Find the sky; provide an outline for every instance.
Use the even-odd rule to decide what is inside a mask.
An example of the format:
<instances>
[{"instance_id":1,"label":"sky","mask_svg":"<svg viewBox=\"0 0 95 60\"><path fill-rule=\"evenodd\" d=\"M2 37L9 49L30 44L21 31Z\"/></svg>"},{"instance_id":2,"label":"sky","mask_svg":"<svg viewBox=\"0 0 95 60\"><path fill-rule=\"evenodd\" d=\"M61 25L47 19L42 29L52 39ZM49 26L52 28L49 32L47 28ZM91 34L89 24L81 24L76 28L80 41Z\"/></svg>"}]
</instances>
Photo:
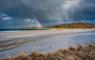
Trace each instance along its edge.
<instances>
[{"instance_id":1,"label":"sky","mask_svg":"<svg viewBox=\"0 0 95 60\"><path fill-rule=\"evenodd\" d=\"M0 29L7 28L24 28L28 27L43 26L49 26L58 24L62 24L76 22L85 22L93 24L95 24L95 1L93 0L0 0Z\"/></svg>"}]
</instances>

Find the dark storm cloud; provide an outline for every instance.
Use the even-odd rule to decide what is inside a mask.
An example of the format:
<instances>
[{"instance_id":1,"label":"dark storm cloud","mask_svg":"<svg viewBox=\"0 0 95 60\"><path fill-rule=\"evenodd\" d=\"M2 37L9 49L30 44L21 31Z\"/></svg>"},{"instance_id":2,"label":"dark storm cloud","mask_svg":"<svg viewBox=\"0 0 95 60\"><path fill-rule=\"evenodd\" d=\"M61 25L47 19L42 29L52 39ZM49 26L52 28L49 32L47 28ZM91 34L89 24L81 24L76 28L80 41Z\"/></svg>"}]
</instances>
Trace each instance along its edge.
<instances>
[{"instance_id":1,"label":"dark storm cloud","mask_svg":"<svg viewBox=\"0 0 95 60\"><path fill-rule=\"evenodd\" d=\"M0 0L0 5L1 3L0 8L0 12L2 12L6 13L11 16L16 17L32 17L30 16L35 15L40 22L43 23L49 23L54 22L58 20L62 20L62 16L63 18L62 14L63 15L61 11L61 8L57 8L60 7L61 4L63 4L64 0L59 0L61 1L57 0Z\"/></svg>"},{"instance_id":2,"label":"dark storm cloud","mask_svg":"<svg viewBox=\"0 0 95 60\"><path fill-rule=\"evenodd\" d=\"M10 16L14 17L25 18L30 17L28 18L33 18L34 15L40 22L40 23L48 25L49 24L53 24L57 23L64 22L63 20L73 20L77 21L78 19L79 21L86 20L84 21L88 20L93 19L95 20L95 1L93 0L0 0L0 13L4 13L9 15Z\"/></svg>"},{"instance_id":3,"label":"dark storm cloud","mask_svg":"<svg viewBox=\"0 0 95 60\"><path fill-rule=\"evenodd\" d=\"M77 8L79 9L75 11L73 16L75 19L84 20L82 19L89 20L95 20L95 0L83 0L81 3L80 8Z\"/></svg>"},{"instance_id":4,"label":"dark storm cloud","mask_svg":"<svg viewBox=\"0 0 95 60\"><path fill-rule=\"evenodd\" d=\"M0 0L0 13L5 13L11 16L16 17L21 17L19 18L24 17L33 17L32 12L27 9L28 8L24 6L20 1L21 0Z\"/></svg>"},{"instance_id":5,"label":"dark storm cloud","mask_svg":"<svg viewBox=\"0 0 95 60\"><path fill-rule=\"evenodd\" d=\"M67 11L68 7L70 7L69 3L72 4L73 4L77 5L75 3L79 2L77 1L79 0L21 0L24 5L31 9L33 13L41 23L53 23L57 22L55 23L62 22L62 20L67 19L69 19L68 14L69 16L68 12L70 11ZM63 5L68 4L66 5L67 7L67 8ZM75 2L74 3L70 3L71 2ZM65 8L66 8L66 9L65 10Z\"/></svg>"},{"instance_id":6,"label":"dark storm cloud","mask_svg":"<svg viewBox=\"0 0 95 60\"><path fill-rule=\"evenodd\" d=\"M62 19L62 15L61 8L59 8L60 6L64 1L65 0L26 0L28 1L24 0L21 0L24 5L28 6L28 8L30 8L33 12L33 13L37 18L40 22L42 22L46 23L47 22L48 23L50 19L52 21L50 21L51 23L54 19L54 21L61 19L62 21L61 17Z\"/></svg>"},{"instance_id":7,"label":"dark storm cloud","mask_svg":"<svg viewBox=\"0 0 95 60\"><path fill-rule=\"evenodd\" d=\"M79 6L73 7L71 6L70 9L67 10L69 11L63 11L66 9L64 8L65 2L63 2L67 0L21 0L23 4L29 7L30 9L31 7L31 11L32 10L34 14L38 19L39 20L42 22L48 22L49 20L54 21L64 20L68 18L68 20L71 19L78 20L82 21L80 20L87 20L92 19L90 20L95 19L95 1L93 0L69 0L70 2L68 2L67 5L69 5L69 3L72 2L71 4L72 5L73 4L74 4L72 1L77 1L75 2L80 1L78 5ZM62 6L63 4L63 8L62 10Z\"/></svg>"}]
</instances>

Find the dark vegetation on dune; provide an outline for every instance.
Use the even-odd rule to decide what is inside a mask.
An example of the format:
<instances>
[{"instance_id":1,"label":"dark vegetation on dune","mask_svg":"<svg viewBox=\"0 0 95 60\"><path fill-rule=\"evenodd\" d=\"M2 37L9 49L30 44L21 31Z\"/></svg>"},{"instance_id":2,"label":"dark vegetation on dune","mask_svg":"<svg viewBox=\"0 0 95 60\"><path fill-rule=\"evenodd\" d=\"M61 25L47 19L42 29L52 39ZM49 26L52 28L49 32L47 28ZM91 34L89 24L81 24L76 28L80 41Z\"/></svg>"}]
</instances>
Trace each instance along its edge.
<instances>
[{"instance_id":1,"label":"dark vegetation on dune","mask_svg":"<svg viewBox=\"0 0 95 60\"><path fill-rule=\"evenodd\" d=\"M22 53L17 57L13 58L15 57L9 57L11 56L7 57L8 58L4 60L95 60L95 45L91 45L84 47L83 48L80 44L77 48L70 47L67 49L63 49L65 50L61 49L57 51L52 53L42 54L34 52L33 53L32 51L30 55L26 55L23 53L22 55Z\"/></svg>"},{"instance_id":2,"label":"dark vegetation on dune","mask_svg":"<svg viewBox=\"0 0 95 60\"><path fill-rule=\"evenodd\" d=\"M30 27L18 28L10 28L4 29L0 29L0 31L11 31L14 30L12 31L17 30L48 30L50 28L68 28L66 29L70 28L68 29L79 28L95 28L95 24L84 23L82 22L78 22L76 23L72 23L64 24L56 25L48 26L36 27Z\"/></svg>"},{"instance_id":3,"label":"dark vegetation on dune","mask_svg":"<svg viewBox=\"0 0 95 60\"><path fill-rule=\"evenodd\" d=\"M69 24L71 23L67 24L56 25L49 27L52 28L95 28L95 24L84 23L78 22L77 23L73 23Z\"/></svg>"}]
</instances>

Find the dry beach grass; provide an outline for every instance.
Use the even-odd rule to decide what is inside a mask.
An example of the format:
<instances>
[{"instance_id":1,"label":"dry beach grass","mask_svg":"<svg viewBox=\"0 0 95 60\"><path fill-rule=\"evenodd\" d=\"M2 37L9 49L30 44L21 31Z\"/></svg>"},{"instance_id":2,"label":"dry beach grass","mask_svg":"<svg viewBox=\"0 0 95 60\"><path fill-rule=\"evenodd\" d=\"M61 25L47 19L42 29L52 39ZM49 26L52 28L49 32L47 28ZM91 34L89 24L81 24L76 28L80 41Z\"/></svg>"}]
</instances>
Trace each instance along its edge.
<instances>
[{"instance_id":1,"label":"dry beach grass","mask_svg":"<svg viewBox=\"0 0 95 60\"><path fill-rule=\"evenodd\" d=\"M6 57L8 58L4 60L95 60L95 45L91 45L84 47L83 48L80 44L77 48L70 47L67 49L61 49L57 51L50 53L45 54L41 54L36 52L31 52L31 54L30 55L26 55L23 53L19 53L21 54L17 57Z\"/></svg>"}]
</instances>

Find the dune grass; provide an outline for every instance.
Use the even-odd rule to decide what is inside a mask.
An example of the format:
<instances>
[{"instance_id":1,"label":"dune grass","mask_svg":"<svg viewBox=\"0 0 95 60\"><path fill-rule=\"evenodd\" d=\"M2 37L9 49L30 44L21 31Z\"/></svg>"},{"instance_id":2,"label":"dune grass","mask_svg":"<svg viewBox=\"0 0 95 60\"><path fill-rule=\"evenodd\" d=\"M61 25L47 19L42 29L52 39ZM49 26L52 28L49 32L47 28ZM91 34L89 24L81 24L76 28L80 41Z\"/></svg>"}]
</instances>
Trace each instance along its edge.
<instances>
[{"instance_id":1,"label":"dune grass","mask_svg":"<svg viewBox=\"0 0 95 60\"><path fill-rule=\"evenodd\" d=\"M50 53L50 52L46 54L42 54L35 52L31 52L30 55L25 55L24 53L20 53L18 57L8 57L4 60L95 60L95 45L91 45L84 47L83 48L80 44L77 48L70 47L67 49L60 49L57 51Z\"/></svg>"}]
</instances>

